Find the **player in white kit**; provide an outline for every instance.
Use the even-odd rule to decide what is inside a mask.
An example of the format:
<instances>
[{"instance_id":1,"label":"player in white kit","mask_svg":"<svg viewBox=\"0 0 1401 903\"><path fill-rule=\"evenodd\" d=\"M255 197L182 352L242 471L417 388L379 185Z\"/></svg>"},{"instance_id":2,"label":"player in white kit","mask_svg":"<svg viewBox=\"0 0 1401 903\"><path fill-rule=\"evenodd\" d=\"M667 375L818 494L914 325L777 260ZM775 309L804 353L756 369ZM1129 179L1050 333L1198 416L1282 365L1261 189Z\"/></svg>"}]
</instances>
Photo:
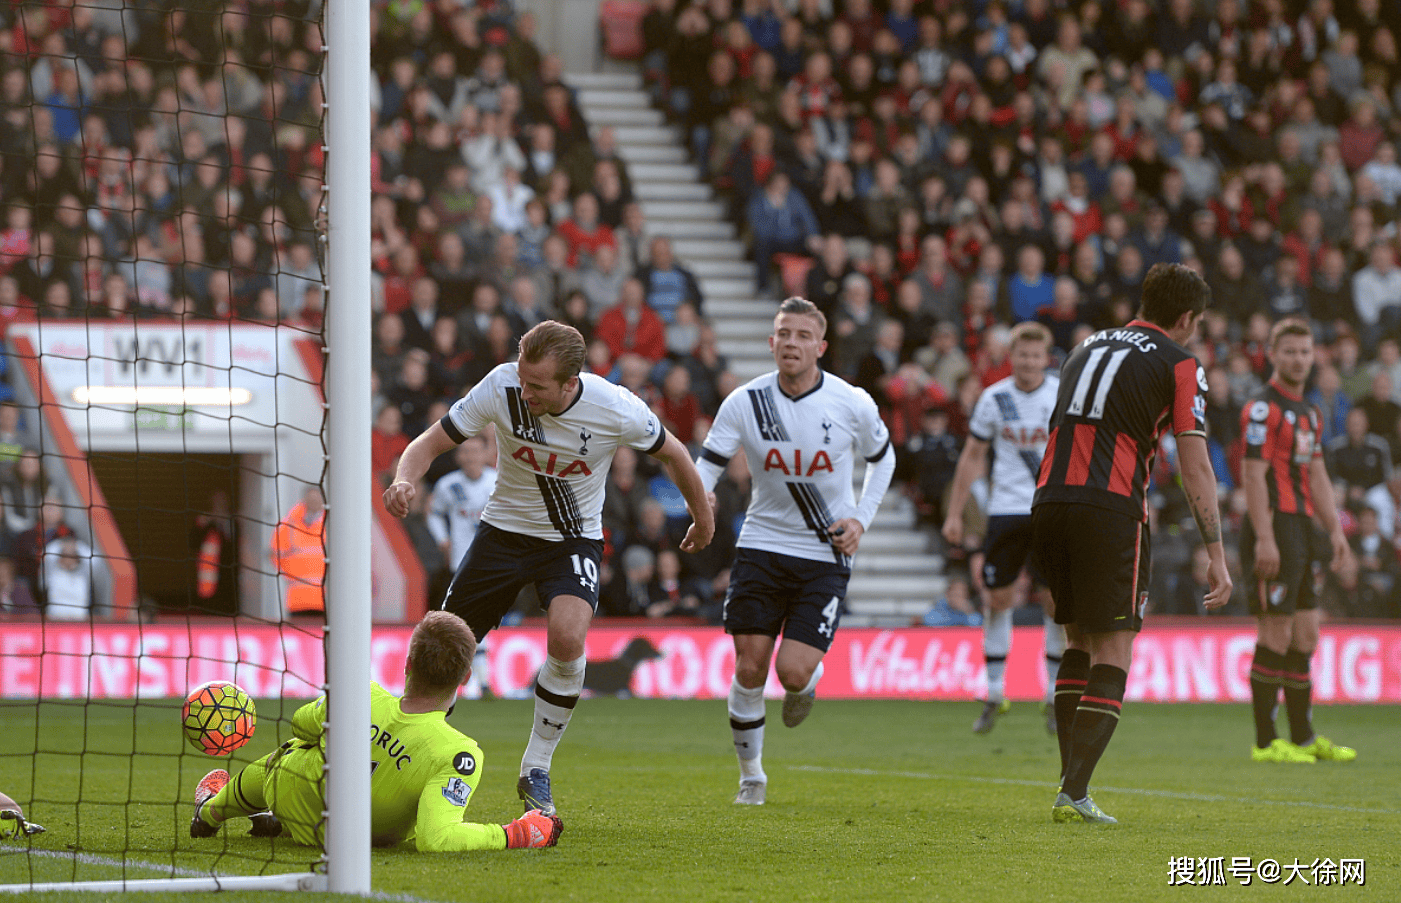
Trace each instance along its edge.
<instances>
[{"instance_id":1,"label":"player in white kit","mask_svg":"<svg viewBox=\"0 0 1401 903\"><path fill-rule=\"evenodd\" d=\"M484 509L495 487L497 470L487 465L488 446L483 436L475 436L462 443L454 454L459 468L439 478L432 491L427 521L429 532L443 549L445 556L454 570L463 559L476 536Z\"/></svg>"},{"instance_id":2,"label":"player in white kit","mask_svg":"<svg viewBox=\"0 0 1401 903\"><path fill-rule=\"evenodd\" d=\"M1011 329L1009 350L1014 374L987 387L975 404L969 426L970 433L958 463L950 493L948 514L941 533L951 546L961 546L964 536L963 511L973 482L986 474L988 451L992 449L991 485L988 502L988 523L981 577L985 591L984 648L988 690L983 709L972 730L985 734L993 728L997 715L1006 710L1005 669L1012 638L1012 608L1017 599L1015 583L1029 560L1032 536L1031 506L1059 385L1058 377L1046 374L1052 338L1046 326L1028 320ZM1054 683L1065 647L1064 629L1054 622L1053 604L1049 592L1037 593L1044 609L1047 731L1055 734ZM1033 568L1030 574L1033 584L1041 582Z\"/></svg>"},{"instance_id":3,"label":"player in white kit","mask_svg":"<svg viewBox=\"0 0 1401 903\"><path fill-rule=\"evenodd\" d=\"M781 304L769 342L778 369L739 387L725 399L703 444L698 467L706 490L713 488L735 452L744 451L752 478L753 494L741 529L724 612L725 630L733 635L737 662L729 696L729 716L741 773L737 804L763 805L767 779L761 760L765 720L764 689L778 634L784 634L774 667L785 692L783 723L796 728L810 711L822 672L822 662L837 628L850 574L851 560L888 487L896 462L887 430L870 395L817 367L825 347L826 319L814 304L794 297ZM852 497L853 466L856 454L868 461L859 503Z\"/></svg>"},{"instance_id":4,"label":"player in white kit","mask_svg":"<svg viewBox=\"0 0 1401 903\"><path fill-rule=\"evenodd\" d=\"M584 681L586 633L598 603L599 566L603 551L601 514L607 476L616 448L625 445L657 457L683 495L694 521L679 547L688 552L704 549L714 534L714 517L705 489L684 445L667 431L639 397L595 374L582 372L586 347L577 329L554 321L543 321L521 337L519 360L496 367L406 448L384 502L390 514L405 516L419 480L433 459L495 424L498 446L498 478L472 545L458 567L442 607L464 618L478 639L497 626L524 586L533 582L547 615L547 657L538 674L532 733L523 758L517 788L526 808L555 813L549 773L553 752L576 706Z\"/></svg>"}]
</instances>

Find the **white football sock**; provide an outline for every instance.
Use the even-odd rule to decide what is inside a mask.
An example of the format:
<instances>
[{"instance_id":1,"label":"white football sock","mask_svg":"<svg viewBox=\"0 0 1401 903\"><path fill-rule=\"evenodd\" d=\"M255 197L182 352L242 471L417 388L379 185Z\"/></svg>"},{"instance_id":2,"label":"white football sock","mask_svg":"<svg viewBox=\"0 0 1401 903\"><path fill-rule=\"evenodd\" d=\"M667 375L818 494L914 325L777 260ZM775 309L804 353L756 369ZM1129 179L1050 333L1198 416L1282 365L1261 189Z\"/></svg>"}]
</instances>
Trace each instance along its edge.
<instances>
[{"instance_id":1,"label":"white football sock","mask_svg":"<svg viewBox=\"0 0 1401 903\"><path fill-rule=\"evenodd\" d=\"M728 699L728 708L734 743L741 771L741 780L767 780L762 765L762 751L764 735L765 713L764 686L751 689L743 687L733 678Z\"/></svg>"},{"instance_id":2,"label":"white football sock","mask_svg":"<svg viewBox=\"0 0 1401 903\"><path fill-rule=\"evenodd\" d=\"M1046 684L1045 701L1054 706L1055 694L1055 682L1066 645L1064 627L1055 623L1053 615L1044 614L1044 637Z\"/></svg>"},{"instance_id":3,"label":"white football sock","mask_svg":"<svg viewBox=\"0 0 1401 903\"><path fill-rule=\"evenodd\" d=\"M1012 612L1010 608L990 613L984 624L984 650L988 688L987 702L1002 702L1004 698L1006 659L1010 651L1011 641Z\"/></svg>"},{"instance_id":4,"label":"white football sock","mask_svg":"<svg viewBox=\"0 0 1401 903\"><path fill-rule=\"evenodd\" d=\"M586 659L583 655L572 661L565 662L548 655L537 676L535 708L531 735L521 763L520 775L524 776L533 768L549 770L554 750L567 726L583 686Z\"/></svg>"},{"instance_id":5,"label":"white football sock","mask_svg":"<svg viewBox=\"0 0 1401 903\"><path fill-rule=\"evenodd\" d=\"M823 662L819 662L805 687L794 695L799 696L803 696L813 694L824 673L824 666Z\"/></svg>"}]
</instances>

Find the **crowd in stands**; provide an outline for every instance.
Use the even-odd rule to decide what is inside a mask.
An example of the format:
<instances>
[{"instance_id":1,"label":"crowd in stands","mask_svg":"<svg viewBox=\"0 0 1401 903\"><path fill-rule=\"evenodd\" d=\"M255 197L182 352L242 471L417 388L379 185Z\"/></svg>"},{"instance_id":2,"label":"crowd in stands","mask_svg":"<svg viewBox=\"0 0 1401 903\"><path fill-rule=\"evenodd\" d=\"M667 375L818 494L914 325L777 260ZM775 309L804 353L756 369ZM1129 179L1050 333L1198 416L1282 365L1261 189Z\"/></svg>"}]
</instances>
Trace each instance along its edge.
<instances>
[{"instance_id":1,"label":"crowd in stands","mask_svg":"<svg viewBox=\"0 0 1401 903\"><path fill-rule=\"evenodd\" d=\"M905 450L900 469L925 519L936 524L973 403L982 388L1009 374L1007 330L1030 318L1049 326L1061 356L1092 331L1131 320L1143 276L1155 262L1186 263L1209 281L1216 301L1192 347L1208 371L1210 443L1234 546L1245 510L1239 479L1241 407L1270 376L1263 345L1270 323L1293 314L1313 321L1319 356L1309 395L1324 413L1329 465L1339 484L1359 571L1326 576L1325 603L1335 615L1401 617L1397 540L1401 450L1401 272L1396 217L1401 178L1396 143L1401 110L1401 11L1378 0L1121 0L976 0L970 3L901 0L654 0L644 23L644 69L656 100L684 130L692 152L749 236L761 289L775 282L818 303L831 321L828 367L872 392ZM1155 585L1149 603L1158 613L1201 614L1205 567L1186 508L1166 466L1174 453L1169 440L1161 453L1153 500ZM976 555L978 535L948 553L954 587L941 606L953 623L973 609L961 560Z\"/></svg>"},{"instance_id":2,"label":"crowd in stands","mask_svg":"<svg viewBox=\"0 0 1401 903\"><path fill-rule=\"evenodd\" d=\"M1062 354L1091 330L1130 320L1143 274L1156 261L1184 262L1206 275L1217 302L1193 348L1209 369L1211 444L1234 528L1245 512L1238 478L1240 406L1269 377L1261 343L1272 319L1298 313L1315 322L1320 358L1310 396L1321 406L1361 570L1328 578L1330 610L1357 616L1398 616L1397 530L1401 491L1401 283L1395 215L1401 175L1396 149L1401 22L1380 0L1216 0L1209 11L1190 1L937 0L656 0L643 23L648 84L752 243L760 290L804 294L831 322L828 367L873 393L903 450L900 474L923 517L935 520L978 391L1008 373L1007 328L1032 317L1049 325ZM699 283L637 204L613 133L585 123L556 58L535 45L536 18L502 0L373 2L374 471L386 479L402 446L493 366L512 358L518 336L545 317L575 324L589 342L589 368L635 390L693 447L734 380L717 348ZM0 316L195 317L321 327L321 6L314 0L245 0L215 7L24 4L0 9ZM605 614L714 616L748 489L741 457L718 489L721 531L706 556L676 556L685 507L648 458L620 453L610 476ZM1164 468L1155 495L1155 610L1198 613L1202 591L1185 509ZM454 564L430 541L416 543L438 579ZM435 482L457 466L445 455L427 477Z\"/></svg>"},{"instance_id":3,"label":"crowd in stands","mask_svg":"<svg viewBox=\"0 0 1401 903\"><path fill-rule=\"evenodd\" d=\"M546 317L575 324L589 341L589 368L628 386L653 405L671 432L695 446L733 380L703 314L701 284L674 255L670 239L649 229L609 129L588 130L557 59L536 47L534 16L503 2L374 2L372 147L374 471L386 480L406 442L493 367L514 357L518 336ZM324 226L320 1L249 0L216 6L151 3L123 8L54 2L11 5L0 11L0 318L206 318L320 330L324 313L320 227ZM615 467L614 491L629 502L610 506L605 612L623 614L714 614L734 531L729 528L704 560L674 554L685 527L680 495L647 457ZM27 486L5 480L7 517L40 516ZM438 584L455 564L430 542L418 544ZM428 476L434 482L455 466L447 455ZM16 453L16 473L27 472L29 457ZM39 574L21 574L43 596Z\"/></svg>"}]
</instances>

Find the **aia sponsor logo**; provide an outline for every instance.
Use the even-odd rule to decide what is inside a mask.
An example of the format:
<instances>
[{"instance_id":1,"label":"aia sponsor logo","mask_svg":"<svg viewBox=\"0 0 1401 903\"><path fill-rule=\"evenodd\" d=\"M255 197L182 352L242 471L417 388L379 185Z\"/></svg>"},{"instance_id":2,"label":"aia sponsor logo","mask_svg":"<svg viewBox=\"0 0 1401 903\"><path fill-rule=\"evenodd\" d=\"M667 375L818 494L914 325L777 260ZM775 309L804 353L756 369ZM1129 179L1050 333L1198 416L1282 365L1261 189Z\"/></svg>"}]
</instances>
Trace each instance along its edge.
<instances>
[{"instance_id":1,"label":"aia sponsor logo","mask_svg":"<svg viewBox=\"0 0 1401 903\"><path fill-rule=\"evenodd\" d=\"M575 475L590 476L592 472L587 463L579 459L574 459L564 463L557 454L551 453L541 462L533 448L523 445L512 454L512 458L526 465L537 473L558 478L564 478Z\"/></svg>"},{"instance_id":2,"label":"aia sponsor logo","mask_svg":"<svg viewBox=\"0 0 1401 903\"><path fill-rule=\"evenodd\" d=\"M834 468L830 459L825 450L818 450L814 455L806 456L801 448L793 448L791 456L786 456L782 449L770 448L765 455L764 468L765 472L777 470L782 472L785 476L799 476L810 477L819 472L834 472Z\"/></svg>"}]
</instances>

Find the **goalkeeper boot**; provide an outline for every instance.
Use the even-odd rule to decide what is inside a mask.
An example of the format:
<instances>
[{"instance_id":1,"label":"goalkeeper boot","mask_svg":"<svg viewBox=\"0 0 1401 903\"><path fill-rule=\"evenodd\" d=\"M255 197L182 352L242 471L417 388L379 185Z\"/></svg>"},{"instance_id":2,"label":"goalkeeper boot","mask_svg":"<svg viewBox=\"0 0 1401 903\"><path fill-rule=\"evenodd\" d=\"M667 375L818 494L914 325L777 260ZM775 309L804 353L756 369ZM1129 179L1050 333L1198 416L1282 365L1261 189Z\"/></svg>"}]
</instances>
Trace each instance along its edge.
<instances>
[{"instance_id":1,"label":"goalkeeper boot","mask_svg":"<svg viewBox=\"0 0 1401 903\"><path fill-rule=\"evenodd\" d=\"M1316 757L1306 749L1282 738L1277 738L1268 746L1263 748L1257 747L1252 747L1251 754L1252 761L1257 762L1290 763L1295 764L1313 764Z\"/></svg>"},{"instance_id":2,"label":"goalkeeper boot","mask_svg":"<svg viewBox=\"0 0 1401 903\"><path fill-rule=\"evenodd\" d=\"M251 824L249 835L255 837L264 837L271 838L280 836L283 832L283 828L279 820L270 812L254 813L249 816Z\"/></svg>"},{"instance_id":3,"label":"goalkeeper boot","mask_svg":"<svg viewBox=\"0 0 1401 903\"><path fill-rule=\"evenodd\" d=\"M989 733L993 728L997 717L1002 714L1006 714L1010 709L1010 702L1005 699L999 702L989 701L985 702L981 713L973 727L973 732L980 734Z\"/></svg>"},{"instance_id":4,"label":"goalkeeper boot","mask_svg":"<svg viewBox=\"0 0 1401 903\"><path fill-rule=\"evenodd\" d=\"M1060 792L1055 799L1052 810L1053 820L1058 823L1078 822L1104 824L1116 824L1117 820L1100 809L1088 795L1080 801L1073 801L1065 792Z\"/></svg>"},{"instance_id":5,"label":"goalkeeper boot","mask_svg":"<svg viewBox=\"0 0 1401 903\"><path fill-rule=\"evenodd\" d=\"M793 728L801 724L809 714L815 701L815 691L804 694L785 693L782 709L782 721L786 727Z\"/></svg>"},{"instance_id":6,"label":"goalkeeper boot","mask_svg":"<svg viewBox=\"0 0 1401 903\"><path fill-rule=\"evenodd\" d=\"M766 796L766 781L751 779L741 781L740 789L734 800L735 804L760 806L765 804Z\"/></svg>"},{"instance_id":7,"label":"goalkeeper boot","mask_svg":"<svg viewBox=\"0 0 1401 903\"><path fill-rule=\"evenodd\" d=\"M1356 749L1336 745L1329 739L1317 734L1312 742L1299 747L1302 751L1311 755L1317 760L1343 762L1350 762L1355 760L1357 756Z\"/></svg>"},{"instance_id":8,"label":"goalkeeper boot","mask_svg":"<svg viewBox=\"0 0 1401 903\"><path fill-rule=\"evenodd\" d=\"M525 811L539 810L547 816L556 815L556 810L552 798L549 773L544 769L532 767L527 774L519 778L517 787L518 795L524 803Z\"/></svg>"},{"instance_id":9,"label":"goalkeeper boot","mask_svg":"<svg viewBox=\"0 0 1401 903\"><path fill-rule=\"evenodd\" d=\"M201 817L202 807L227 785L230 779L229 771L222 769L214 769L203 777L197 786L195 794L196 811L191 823L190 834L192 838L206 838L214 836L219 831L219 825L208 822Z\"/></svg>"}]
</instances>

